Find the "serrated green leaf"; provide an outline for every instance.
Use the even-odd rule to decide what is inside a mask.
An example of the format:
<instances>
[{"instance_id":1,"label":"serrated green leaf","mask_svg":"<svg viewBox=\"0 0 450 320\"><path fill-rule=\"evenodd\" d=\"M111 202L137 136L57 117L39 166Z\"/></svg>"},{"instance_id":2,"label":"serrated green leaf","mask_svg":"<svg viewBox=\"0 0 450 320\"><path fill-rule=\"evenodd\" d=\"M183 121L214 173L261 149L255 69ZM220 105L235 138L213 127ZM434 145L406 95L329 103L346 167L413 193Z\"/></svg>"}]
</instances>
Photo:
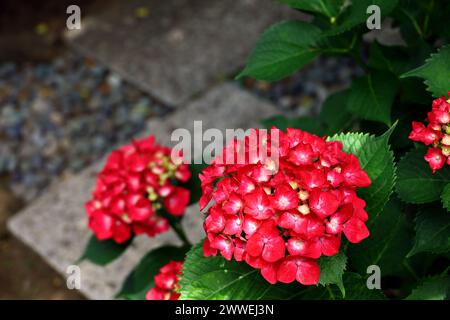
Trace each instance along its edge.
<instances>
[{"instance_id":1,"label":"serrated green leaf","mask_svg":"<svg viewBox=\"0 0 450 320\"><path fill-rule=\"evenodd\" d=\"M434 276L436 277L431 277L423 280L421 284L414 289L411 294L405 300L446 300L450 291L450 276Z\"/></svg>"},{"instance_id":2,"label":"serrated green leaf","mask_svg":"<svg viewBox=\"0 0 450 320\"><path fill-rule=\"evenodd\" d=\"M180 261L184 260L185 254L189 248L187 247L163 246L165 247L160 247L147 253L140 261L138 265L131 271L125 280L120 291L117 295L118 298L123 298L133 300L144 300L146 294L150 288L154 286L154 276L158 273L160 268L166 264L171 260L176 261Z\"/></svg>"},{"instance_id":3,"label":"serrated green leaf","mask_svg":"<svg viewBox=\"0 0 450 320\"><path fill-rule=\"evenodd\" d=\"M427 206L422 208L415 220L415 225L416 235L414 247L412 249L408 254L409 257L421 252L427 252L439 254L449 252L450 250L450 216L447 211L437 206Z\"/></svg>"},{"instance_id":4,"label":"serrated green leaf","mask_svg":"<svg viewBox=\"0 0 450 320\"><path fill-rule=\"evenodd\" d=\"M409 203L420 204L432 202L440 199L440 196L444 188L450 181L450 169L446 166L433 174L428 164L424 159L425 151L421 148L419 149L414 149L403 157L398 164L398 180L396 190L400 198L404 201Z\"/></svg>"},{"instance_id":5,"label":"serrated green leaf","mask_svg":"<svg viewBox=\"0 0 450 320\"><path fill-rule=\"evenodd\" d=\"M343 282L343 275L346 268L347 258L343 252L339 252L339 253L331 257L323 256L318 260L321 272L320 276L319 283L324 286L332 284L336 284L340 290L343 297L345 297L345 288Z\"/></svg>"},{"instance_id":6,"label":"serrated green leaf","mask_svg":"<svg viewBox=\"0 0 450 320\"><path fill-rule=\"evenodd\" d=\"M353 153L359 158L360 162L361 168L364 169L371 179L372 183L369 187L360 189L358 193L366 202L366 210L370 217L376 216L382 211L392 192L395 180L395 171L394 157L388 143L389 138L396 125L395 123L386 133L379 137L370 136L369 134L355 133L340 134L332 137L328 140L337 140L342 142L344 147L344 151Z\"/></svg>"},{"instance_id":7,"label":"serrated green leaf","mask_svg":"<svg viewBox=\"0 0 450 320\"><path fill-rule=\"evenodd\" d=\"M297 283L289 285L283 284L272 285L262 278L258 269L252 268L243 262L227 261L222 257L210 257L206 258L203 256L202 245L198 244L193 247L187 254L183 268L180 283L182 300L215 300L219 299L228 300L245 300L290 299L294 298L303 287Z\"/></svg>"},{"instance_id":8,"label":"serrated green leaf","mask_svg":"<svg viewBox=\"0 0 450 320\"><path fill-rule=\"evenodd\" d=\"M389 201L381 212L375 216L371 216L367 222L367 226L370 232L370 236L366 239L357 245L348 247L347 254L353 268L361 274L366 274L367 267L371 265L378 265L382 271L383 276L394 275L398 275L402 276L405 274L404 261L408 252L412 246L412 231L407 223L405 215L402 211L402 207L397 199L394 198Z\"/></svg>"},{"instance_id":9,"label":"serrated green leaf","mask_svg":"<svg viewBox=\"0 0 450 320\"><path fill-rule=\"evenodd\" d=\"M98 240L93 234L87 244L83 254L79 261L88 260L95 264L103 266L106 265L121 256L131 243L132 239L122 244L118 244L112 240Z\"/></svg>"},{"instance_id":10,"label":"serrated green leaf","mask_svg":"<svg viewBox=\"0 0 450 320\"><path fill-rule=\"evenodd\" d=\"M346 272L343 277L343 281L346 291L345 300L382 300L386 298L381 291L376 289L368 289L365 278L364 280L359 274L350 272ZM342 300L344 299L340 293L338 286L327 286L327 291L322 288L312 287L304 291L306 292L300 295L300 299L311 300Z\"/></svg>"},{"instance_id":11,"label":"serrated green leaf","mask_svg":"<svg viewBox=\"0 0 450 320\"><path fill-rule=\"evenodd\" d=\"M257 43L247 62L246 67L237 77L249 76L261 80L275 81L287 76L313 60L319 53L318 49L314 47L320 36L320 29L306 22L298 21L285 21L274 25L265 31Z\"/></svg>"},{"instance_id":12,"label":"serrated green leaf","mask_svg":"<svg viewBox=\"0 0 450 320\"><path fill-rule=\"evenodd\" d=\"M424 82L427 86L427 90L432 93L434 97L439 97L447 94L450 89L450 46L446 46L441 48L438 52L431 55L429 59L427 59L424 65L420 67L410 71L406 73L401 76L402 78L409 77L419 77L424 79Z\"/></svg>"},{"instance_id":13,"label":"serrated green leaf","mask_svg":"<svg viewBox=\"0 0 450 320\"><path fill-rule=\"evenodd\" d=\"M281 130L285 131L287 127L288 128L295 128L303 130L320 136L324 134L325 132L323 127L319 120L315 118L309 117L293 118L289 118L282 115L277 115L272 117L265 119L261 122L265 128L269 130L274 126Z\"/></svg>"},{"instance_id":14,"label":"serrated green leaf","mask_svg":"<svg viewBox=\"0 0 450 320\"><path fill-rule=\"evenodd\" d=\"M293 8L309 12L321 14L330 18L335 17L338 15L344 3L344 0L278 0L288 5Z\"/></svg>"},{"instance_id":15,"label":"serrated green leaf","mask_svg":"<svg viewBox=\"0 0 450 320\"><path fill-rule=\"evenodd\" d=\"M349 90L345 90L331 95L327 98L323 104L322 109L320 114L320 118L327 126L326 134L329 135L335 134L342 130L353 120L351 116L347 111L346 106L348 102Z\"/></svg>"},{"instance_id":16,"label":"serrated green leaf","mask_svg":"<svg viewBox=\"0 0 450 320\"><path fill-rule=\"evenodd\" d=\"M347 107L348 111L357 115L366 120L379 121L391 126L391 109L397 92L398 84L397 78L388 72L375 71L367 75L354 81L351 87L349 95Z\"/></svg>"}]
</instances>

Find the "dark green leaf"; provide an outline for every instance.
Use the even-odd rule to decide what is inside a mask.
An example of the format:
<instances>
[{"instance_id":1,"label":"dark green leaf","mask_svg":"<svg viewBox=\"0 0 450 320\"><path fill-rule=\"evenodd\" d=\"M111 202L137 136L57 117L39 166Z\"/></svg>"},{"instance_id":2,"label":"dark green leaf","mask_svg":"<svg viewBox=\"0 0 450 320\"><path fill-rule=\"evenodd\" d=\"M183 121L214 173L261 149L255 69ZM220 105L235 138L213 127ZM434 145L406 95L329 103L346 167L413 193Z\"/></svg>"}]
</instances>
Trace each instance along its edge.
<instances>
[{"instance_id":1,"label":"dark green leaf","mask_svg":"<svg viewBox=\"0 0 450 320\"><path fill-rule=\"evenodd\" d=\"M281 115L277 115L267 119L263 120L262 123L265 128L270 129L274 126L284 131L288 128L295 128L303 130L320 136L324 134L324 129L321 123L316 119L311 117L293 118L289 118Z\"/></svg>"},{"instance_id":2,"label":"dark green leaf","mask_svg":"<svg viewBox=\"0 0 450 320\"><path fill-rule=\"evenodd\" d=\"M421 284L417 288L412 291L411 295L406 298L408 300L444 300L448 299L448 296L450 292L450 276L434 276L436 277L431 277L423 280Z\"/></svg>"},{"instance_id":3,"label":"dark green leaf","mask_svg":"<svg viewBox=\"0 0 450 320\"><path fill-rule=\"evenodd\" d=\"M227 261L221 256L204 258L201 244L193 247L188 253L184 265L182 275L180 282L181 292L181 299L190 300L206 300L210 299L214 300L218 299L231 300L241 299L246 300L275 299L292 299L304 288L297 283L289 285L281 284L272 285L262 278L259 270L249 267L245 262Z\"/></svg>"},{"instance_id":4,"label":"dark green leaf","mask_svg":"<svg viewBox=\"0 0 450 320\"><path fill-rule=\"evenodd\" d=\"M424 79L424 82L427 86L427 90L432 93L434 97L439 97L447 94L450 88L450 46L445 46L436 53L432 54L429 59L427 59L424 65L420 67L410 71L402 75L401 77L419 77Z\"/></svg>"},{"instance_id":5,"label":"dark green leaf","mask_svg":"<svg viewBox=\"0 0 450 320\"><path fill-rule=\"evenodd\" d=\"M398 84L397 78L391 74L386 72L376 71L354 81L350 90L347 107L349 111L357 115L366 120L380 121L390 126L391 124L391 109L397 92Z\"/></svg>"},{"instance_id":6,"label":"dark green leaf","mask_svg":"<svg viewBox=\"0 0 450 320\"><path fill-rule=\"evenodd\" d=\"M360 189L358 193L366 202L366 210L370 217L376 216L382 211L392 192L395 180L395 169L393 153L390 149L388 142L390 136L395 127L394 124L386 133L379 137L370 136L369 134L353 133L341 134L333 136L330 140L338 140L342 142L344 147L344 151L353 153L359 158L361 167L364 169L371 179L372 183L369 187Z\"/></svg>"},{"instance_id":7,"label":"dark green leaf","mask_svg":"<svg viewBox=\"0 0 450 320\"><path fill-rule=\"evenodd\" d=\"M450 181L450 169L446 166L433 174L428 164L423 158L426 151L422 148L418 149L414 149L401 159L398 165L398 180L396 190L400 198L404 201L409 203L420 204L432 202L440 199L441 194L444 188Z\"/></svg>"},{"instance_id":8,"label":"dark green leaf","mask_svg":"<svg viewBox=\"0 0 450 320\"><path fill-rule=\"evenodd\" d=\"M450 250L450 214L445 210L437 206L426 206L420 211L415 220L416 237L414 246L408 254L409 257L421 252L427 252L439 254L449 252Z\"/></svg>"},{"instance_id":9,"label":"dark green leaf","mask_svg":"<svg viewBox=\"0 0 450 320\"><path fill-rule=\"evenodd\" d=\"M313 60L319 53L315 45L320 36L320 29L307 22L295 21L286 21L274 25L264 32L253 51L248 60L245 68L237 77L250 76L257 79L272 81L278 80L287 76Z\"/></svg>"},{"instance_id":10,"label":"dark green leaf","mask_svg":"<svg viewBox=\"0 0 450 320\"><path fill-rule=\"evenodd\" d=\"M342 277L346 268L347 258L343 252L342 252L330 257L322 256L318 261L321 271L319 282L319 284L326 286L332 284L336 284L340 290L343 297L345 297L345 290Z\"/></svg>"},{"instance_id":11,"label":"dark green leaf","mask_svg":"<svg viewBox=\"0 0 450 320\"><path fill-rule=\"evenodd\" d=\"M380 13L382 17L384 17L391 13L394 8L398 5L398 0L353 0L350 4L344 7L341 11L336 20L335 20L331 29L323 34L327 36L336 35L342 33L351 29L357 26L361 26L366 24L366 20L369 18L369 14L367 14L367 8L371 5L376 5L380 7Z\"/></svg>"},{"instance_id":12,"label":"dark green leaf","mask_svg":"<svg viewBox=\"0 0 450 320\"><path fill-rule=\"evenodd\" d=\"M370 236L357 245L349 246L347 253L353 268L361 274L366 274L367 267L371 265L378 265L382 271L383 276L392 275L405 275L404 261L412 245L412 232L407 223L405 215L398 200L393 197L386 205L381 213L375 216L371 216L367 222L367 226L370 232Z\"/></svg>"},{"instance_id":13,"label":"dark green leaf","mask_svg":"<svg viewBox=\"0 0 450 320\"><path fill-rule=\"evenodd\" d=\"M189 247L164 246L148 252L140 261L138 265L132 270L125 280L121 289L117 296L119 298L123 298L133 300L144 300L146 294L154 285L154 276L159 273L159 269L171 260L176 261L180 261L184 260L185 255Z\"/></svg>"},{"instance_id":14,"label":"dark green leaf","mask_svg":"<svg viewBox=\"0 0 450 320\"><path fill-rule=\"evenodd\" d=\"M441 195L441 199L443 204L443 207L449 211L450 211L450 183L445 186Z\"/></svg>"},{"instance_id":15,"label":"dark green leaf","mask_svg":"<svg viewBox=\"0 0 450 320\"><path fill-rule=\"evenodd\" d=\"M381 291L376 289L368 289L366 282L366 280L356 273L346 272L343 277L344 286L346 291L345 300L382 300L386 298ZM300 296L300 299L313 300L344 300L337 286L328 286L326 291L322 288L312 287L304 291L306 292Z\"/></svg>"},{"instance_id":16,"label":"dark green leaf","mask_svg":"<svg viewBox=\"0 0 450 320\"><path fill-rule=\"evenodd\" d=\"M88 260L95 264L103 266L106 265L116 259L123 254L132 241L132 239L122 244L118 244L112 240L105 240L101 241L96 238L95 235L92 235L88 243L82 256L79 260Z\"/></svg>"},{"instance_id":17,"label":"dark green leaf","mask_svg":"<svg viewBox=\"0 0 450 320\"><path fill-rule=\"evenodd\" d=\"M338 133L342 130L352 121L352 117L347 111L347 106L349 94L349 90L345 90L331 95L327 98L323 104L322 109L320 115L320 119L327 125L326 134L330 135Z\"/></svg>"}]
</instances>

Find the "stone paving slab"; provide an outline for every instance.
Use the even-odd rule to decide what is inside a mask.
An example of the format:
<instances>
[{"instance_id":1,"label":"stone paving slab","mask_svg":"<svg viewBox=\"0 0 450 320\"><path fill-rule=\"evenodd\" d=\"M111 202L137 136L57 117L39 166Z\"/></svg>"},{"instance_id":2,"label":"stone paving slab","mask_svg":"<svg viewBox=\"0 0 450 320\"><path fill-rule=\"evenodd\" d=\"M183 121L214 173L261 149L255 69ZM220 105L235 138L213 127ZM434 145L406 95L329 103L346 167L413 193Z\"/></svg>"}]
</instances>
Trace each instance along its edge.
<instances>
[{"instance_id":1,"label":"stone paving slab","mask_svg":"<svg viewBox=\"0 0 450 320\"><path fill-rule=\"evenodd\" d=\"M170 106L178 106L186 103L189 98L213 84L219 79L238 71L244 64L249 53L254 46L261 32L274 22L290 18L305 18L305 16L273 0L152 0L127 0L112 4L102 15L82 20L82 29L78 31L67 31L67 38L70 45L84 54L96 58L134 84ZM148 17L140 18L135 14L140 7L143 16L148 12Z\"/></svg>"},{"instance_id":2,"label":"stone paving slab","mask_svg":"<svg viewBox=\"0 0 450 320\"><path fill-rule=\"evenodd\" d=\"M8 224L9 230L38 253L61 274L66 275L67 267L75 262L80 256L90 236L86 223L85 211L83 205L90 197L90 192L94 186L95 174L102 167L104 160L94 164L79 174L51 186L49 191L11 219ZM208 128L230 129L256 127L260 119L273 115L277 111L273 105L244 91L233 84L225 83L212 89L204 96L168 116L164 119L154 119L149 122L146 134L151 133L156 135L158 142L169 143L172 130L179 127L192 129L194 120L202 120L204 131ZM166 244L180 244L175 235L171 230L154 238L139 236L121 257L106 267L99 267L87 261L81 262L82 294L91 299L111 299L119 288L124 278L146 252L153 248ZM189 207L184 220L184 228L189 231L189 238L194 243L202 238L202 220L196 205Z\"/></svg>"}]
</instances>

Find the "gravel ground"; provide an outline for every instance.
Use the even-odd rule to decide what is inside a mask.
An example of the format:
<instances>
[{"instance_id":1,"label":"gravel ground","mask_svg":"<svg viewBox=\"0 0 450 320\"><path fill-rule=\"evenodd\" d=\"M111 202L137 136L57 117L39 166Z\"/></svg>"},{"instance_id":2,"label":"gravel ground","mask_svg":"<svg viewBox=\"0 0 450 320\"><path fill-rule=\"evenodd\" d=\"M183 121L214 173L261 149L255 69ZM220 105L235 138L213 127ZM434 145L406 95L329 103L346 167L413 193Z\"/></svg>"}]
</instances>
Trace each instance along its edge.
<instances>
[{"instance_id":1,"label":"gravel ground","mask_svg":"<svg viewBox=\"0 0 450 320\"><path fill-rule=\"evenodd\" d=\"M66 173L76 172L100 157L115 144L127 141L134 134L143 129L148 118L165 114L169 109L157 103L145 94L122 80L118 75L109 71L94 61L69 53L49 63L17 65L13 63L0 63L0 175L5 174L9 176L10 186L15 193L27 202L35 198L50 182L53 177Z\"/></svg>"},{"instance_id":2,"label":"gravel ground","mask_svg":"<svg viewBox=\"0 0 450 320\"><path fill-rule=\"evenodd\" d=\"M293 116L318 115L321 105L328 95L341 89L349 86L354 78L363 75L363 71L350 59L345 58L327 57L320 57L303 69L291 76L278 82L270 83L263 81L257 81L247 78L241 82L244 87L252 91L258 95L270 100L280 108L280 112L288 116Z\"/></svg>"}]
</instances>

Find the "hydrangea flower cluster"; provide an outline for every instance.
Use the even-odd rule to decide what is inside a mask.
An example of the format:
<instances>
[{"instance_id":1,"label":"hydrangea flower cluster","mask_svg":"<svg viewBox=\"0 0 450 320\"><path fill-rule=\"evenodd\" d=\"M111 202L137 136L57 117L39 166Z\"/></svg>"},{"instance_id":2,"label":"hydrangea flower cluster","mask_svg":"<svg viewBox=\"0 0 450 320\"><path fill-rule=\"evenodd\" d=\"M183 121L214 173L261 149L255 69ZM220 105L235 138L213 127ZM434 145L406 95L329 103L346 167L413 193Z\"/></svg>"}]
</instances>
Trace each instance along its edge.
<instances>
[{"instance_id":1,"label":"hydrangea flower cluster","mask_svg":"<svg viewBox=\"0 0 450 320\"><path fill-rule=\"evenodd\" d=\"M160 273L154 277L155 286L147 292L146 296L146 300L178 300L180 293L178 292L179 288L179 283L183 262L175 261L171 261L160 269Z\"/></svg>"},{"instance_id":2,"label":"hydrangea flower cluster","mask_svg":"<svg viewBox=\"0 0 450 320\"><path fill-rule=\"evenodd\" d=\"M158 214L158 210L162 208L174 216L182 216L189 201L190 193L188 189L175 185L176 182L187 182L191 175L189 167L185 164L175 164L170 157L171 149L154 144L154 136L149 137L135 141L112 152L108 158L103 170L98 174L95 189L92 194L92 199L85 204L90 227L99 240L113 239L116 243L122 243L128 240L134 234L138 235L144 233L151 236L168 230L169 226L168 220Z\"/></svg>"},{"instance_id":3,"label":"hydrangea flower cluster","mask_svg":"<svg viewBox=\"0 0 450 320\"><path fill-rule=\"evenodd\" d=\"M450 98L448 101L444 95L443 97L436 99L432 103L432 110L427 115L427 120L428 124L425 127L425 124L420 122L412 122L413 129L409 136L410 139L416 142L421 142L428 146L432 146L428 150L424 158L428 163L433 172L442 168L446 163L450 165ZM450 95L450 90L448 94Z\"/></svg>"},{"instance_id":4,"label":"hydrangea flower cluster","mask_svg":"<svg viewBox=\"0 0 450 320\"><path fill-rule=\"evenodd\" d=\"M231 145L243 147L245 155L245 164L226 164L225 158L233 156L230 146L226 147L221 156L215 158L210 165L199 175L202 185L201 211L208 206L204 226L207 236L203 245L204 256L216 255L218 251L227 260L245 261L250 266L259 269L262 275L268 282L273 284L277 282L290 283L295 280L304 285L318 284L320 270L317 260L321 255L332 256L339 252L342 232L351 243L357 243L369 236L369 232L365 224L368 216L365 210L365 201L357 196L356 188L369 186L371 181L366 172L361 169L358 158L354 155L342 152L343 144L338 141L329 141L304 131L287 128L286 133L274 127L265 140L260 138L260 130L255 130L243 140L234 140ZM271 151L268 157L253 157L251 151L264 145L278 154L278 164L274 163ZM271 139L275 132L279 138L275 146ZM257 146L252 146L250 141L259 141ZM252 135L258 137L252 140Z\"/></svg>"}]
</instances>

